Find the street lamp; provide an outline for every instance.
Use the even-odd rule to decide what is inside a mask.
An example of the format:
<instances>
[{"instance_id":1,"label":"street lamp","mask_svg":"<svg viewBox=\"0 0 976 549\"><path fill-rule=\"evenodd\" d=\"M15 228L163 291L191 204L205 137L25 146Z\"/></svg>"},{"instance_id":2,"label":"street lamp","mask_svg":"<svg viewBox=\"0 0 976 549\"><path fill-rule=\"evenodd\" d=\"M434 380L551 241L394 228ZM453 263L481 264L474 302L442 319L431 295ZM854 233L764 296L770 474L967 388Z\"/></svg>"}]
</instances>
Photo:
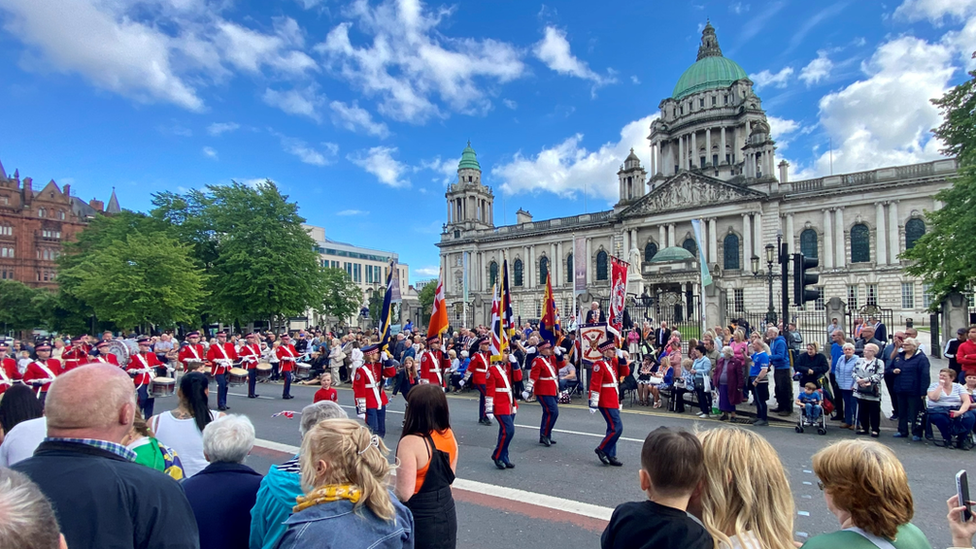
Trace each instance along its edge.
<instances>
[{"instance_id":1,"label":"street lamp","mask_svg":"<svg viewBox=\"0 0 976 549\"><path fill-rule=\"evenodd\" d=\"M754 278L765 278L768 286L768 308L766 316L766 320L767 324L775 324L777 319L773 303L773 281L775 276L773 272L774 253L776 248L772 243L765 245L765 256L767 267L765 273L760 272L760 259L757 255L752 257L752 270Z\"/></svg>"}]
</instances>

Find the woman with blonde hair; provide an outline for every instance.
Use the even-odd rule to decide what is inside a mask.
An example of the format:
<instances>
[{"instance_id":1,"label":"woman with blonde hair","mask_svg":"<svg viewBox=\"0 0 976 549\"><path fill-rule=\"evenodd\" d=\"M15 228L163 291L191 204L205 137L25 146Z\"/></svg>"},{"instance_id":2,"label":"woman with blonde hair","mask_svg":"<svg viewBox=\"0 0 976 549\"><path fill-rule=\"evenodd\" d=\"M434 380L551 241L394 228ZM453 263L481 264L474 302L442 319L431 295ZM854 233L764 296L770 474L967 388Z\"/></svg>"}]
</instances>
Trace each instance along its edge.
<instances>
[{"instance_id":1,"label":"woman with blonde hair","mask_svg":"<svg viewBox=\"0 0 976 549\"><path fill-rule=\"evenodd\" d=\"M735 427L722 427L697 434L703 446L705 476L699 499L692 501L688 511L700 518L714 541L716 549L795 549L792 539L793 533L794 501L786 475L778 454L764 438L754 432Z\"/></svg>"},{"instance_id":2,"label":"woman with blonde hair","mask_svg":"<svg viewBox=\"0 0 976 549\"><path fill-rule=\"evenodd\" d=\"M914 513L913 497L904 468L891 449L874 441L853 439L835 443L814 454L812 461L827 507L837 518L843 530L812 537L802 547L808 549L875 549L879 547L891 547L895 549L930 549L931 547L924 534L910 522Z\"/></svg>"},{"instance_id":3,"label":"woman with blonde hair","mask_svg":"<svg viewBox=\"0 0 976 549\"><path fill-rule=\"evenodd\" d=\"M386 486L392 467L387 458L389 451L381 439L357 422L349 419L330 419L318 423L305 434L300 451L301 483L305 496L299 496L293 514L286 522L287 528L276 549L368 547L395 549L414 546L414 524L411 512L397 500Z\"/></svg>"}]
</instances>

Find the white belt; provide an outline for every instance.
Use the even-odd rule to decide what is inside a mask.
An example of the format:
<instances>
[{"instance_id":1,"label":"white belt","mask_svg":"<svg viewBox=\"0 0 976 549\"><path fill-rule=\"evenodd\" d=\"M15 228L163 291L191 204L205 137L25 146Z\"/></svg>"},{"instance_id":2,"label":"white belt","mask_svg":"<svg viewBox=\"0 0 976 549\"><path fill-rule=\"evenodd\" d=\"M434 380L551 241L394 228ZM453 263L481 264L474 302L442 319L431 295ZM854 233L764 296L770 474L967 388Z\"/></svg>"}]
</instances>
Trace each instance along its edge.
<instances>
[{"instance_id":1,"label":"white belt","mask_svg":"<svg viewBox=\"0 0 976 549\"><path fill-rule=\"evenodd\" d=\"M606 388L617 387L617 385L612 383L608 383L610 384L602 384L601 387Z\"/></svg>"},{"instance_id":2,"label":"white belt","mask_svg":"<svg viewBox=\"0 0 976 549\"><path fill-rule=\"evenodd\" d=\"M365 388L369 389L373 389L377 387L376 386L375 384L367 384L366 383Z\"/></svg>"},{"instance_id":3,"label":"white belt","mask_svg":"<svg viewBox=\"0 0 976 549\"><path fill-rule=\"evenodd\" d=\"M555 381L555 378L551 377L541 377L540 376L539 381Z\"/></svg>"},{"instance_id":4,"label":"white belt","mask_svg":"<svg viewBox=\"0 0 976 549\"><path fill-rule=\"evenodd\" d=\"M510 389L506 388L496 388L495 391L497 393L510 393Z\"/></svg>"}]
</instances>

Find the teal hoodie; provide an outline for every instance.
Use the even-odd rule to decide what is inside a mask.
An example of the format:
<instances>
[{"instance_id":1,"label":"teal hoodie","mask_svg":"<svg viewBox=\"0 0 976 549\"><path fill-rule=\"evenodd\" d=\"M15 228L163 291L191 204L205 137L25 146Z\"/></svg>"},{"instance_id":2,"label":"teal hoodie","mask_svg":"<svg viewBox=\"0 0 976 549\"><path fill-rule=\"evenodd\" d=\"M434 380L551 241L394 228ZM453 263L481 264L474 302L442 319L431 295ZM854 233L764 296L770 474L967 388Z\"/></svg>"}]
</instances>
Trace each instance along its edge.
<instances>
[{"instance_id":1,"label":"teal hoodie","mask_svg":"<svg viewBox=\"0 0 976 549\"><path fill-rule=\"evenodd\" d=\"M251 511L251 521L249 543L249 549L274 549L277 543L287 529L285 522L292 514L292 510L296 503L296 497L303 494L301 487L297 454L293 459L279 466L273 465L260 484L255 504Z\"/></svg>"}]
</instances>

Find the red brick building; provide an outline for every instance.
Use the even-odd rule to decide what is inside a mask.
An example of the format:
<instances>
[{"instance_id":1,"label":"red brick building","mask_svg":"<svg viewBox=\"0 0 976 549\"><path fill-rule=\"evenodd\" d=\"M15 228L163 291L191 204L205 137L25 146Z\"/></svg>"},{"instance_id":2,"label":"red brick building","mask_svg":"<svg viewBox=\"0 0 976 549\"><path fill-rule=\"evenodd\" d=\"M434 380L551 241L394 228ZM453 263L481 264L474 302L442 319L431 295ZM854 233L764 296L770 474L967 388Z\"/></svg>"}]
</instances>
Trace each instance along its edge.
<instances>
[{"instance_id":1,"label":"red brick building","mask_svg":"<svg viewBox=\"0 0 976 549\"><path fill-rule=\"evenodd\" d=\"M88 203L70 195L70 184L61 188L52 180L38 190L31 177L26 177L21 181L18 170L9 177L0 162L0 279L11 279L20 281L32 287L56 288L56 260L60 253L63 242L73 240L76 234L98 213L116 213L120 210L114 188L107 208L102 201L93 199Z\"/></svg>"}]
</instances>

